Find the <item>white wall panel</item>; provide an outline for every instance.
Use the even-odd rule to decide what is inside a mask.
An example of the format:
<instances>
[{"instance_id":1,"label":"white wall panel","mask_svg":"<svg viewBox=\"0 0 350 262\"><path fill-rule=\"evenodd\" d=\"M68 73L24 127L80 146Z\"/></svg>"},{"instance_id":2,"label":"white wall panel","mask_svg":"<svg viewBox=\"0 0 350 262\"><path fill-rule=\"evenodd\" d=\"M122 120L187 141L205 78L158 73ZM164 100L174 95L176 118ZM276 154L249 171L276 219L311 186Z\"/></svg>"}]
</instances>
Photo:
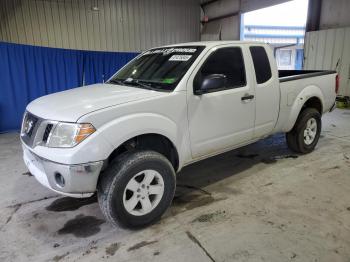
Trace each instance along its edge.
<instances>
[{"instance_id":1,"label":"white wall panel","mask_svg":"<svg viewBox=\"0 0 350 262\"><path fill-rule=\"evenodd\" d=\"M339 94L345 96L350 96L350 27L345 28L331 29L326 30L316 31L306 33L305 58L304 65L304 69L309 70L317 69L318 70L335 70L339 73L340 79L340 85Z\"/></svg>"},{"instance_id":2,"label":"white wall panel","mask_svg":"<svg viewBox=\"0 0 350 262\"><path fill-rule=\"evenodd\" d=\"M89 50L116 51L140 51L155 46L181 42L196 41L200 40L200 13L199 0L0 0L0 41L63 48ZM99 11L93 11L92 7L97 5Z\"/></svg>"}]
</instances>

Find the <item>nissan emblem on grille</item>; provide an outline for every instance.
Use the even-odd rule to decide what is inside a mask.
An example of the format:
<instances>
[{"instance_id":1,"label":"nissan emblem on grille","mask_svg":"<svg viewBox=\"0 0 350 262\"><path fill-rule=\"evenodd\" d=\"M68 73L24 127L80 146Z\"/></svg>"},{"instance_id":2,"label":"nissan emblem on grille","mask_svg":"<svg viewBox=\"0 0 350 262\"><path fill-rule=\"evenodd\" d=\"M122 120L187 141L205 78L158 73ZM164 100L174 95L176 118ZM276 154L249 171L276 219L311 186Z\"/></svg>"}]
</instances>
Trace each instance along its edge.
<instances>
[{"instance_id":1,"label":"nissan emblem on grille","mask_svg":"<svg viewBox=\"0 0 350 262\"><path fill-rule=\"evenodd\" d=\"M29 135L34 125L34 121L30 119L27 119L25 123L24 129L24 133L28 135Z\"/></svg>"},{"instance_id":2,"label":"nissan emblem on grille","mask_svg":"<svg viewBox=\"0 0 350 262\"><path fill-rule=\"evenodd\" d=\"M33 120L29 119L26 121L26 123L24 127L24 132L28 135L32 129L34 124Z\"/></svg>"}]
</instances>

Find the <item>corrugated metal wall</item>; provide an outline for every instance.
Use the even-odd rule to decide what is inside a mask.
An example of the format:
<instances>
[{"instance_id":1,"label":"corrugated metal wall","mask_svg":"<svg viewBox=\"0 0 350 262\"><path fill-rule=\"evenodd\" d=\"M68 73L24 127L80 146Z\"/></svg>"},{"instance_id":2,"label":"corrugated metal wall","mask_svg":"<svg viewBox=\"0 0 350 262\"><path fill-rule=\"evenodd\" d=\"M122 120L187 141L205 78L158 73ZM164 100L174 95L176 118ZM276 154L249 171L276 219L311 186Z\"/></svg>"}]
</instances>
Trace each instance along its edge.
<instances>
[{"instance_id":1,"label":"corrugated metal wall","mask_svg":"<svg viewBox=\"0 0 350 262\"><path fill-rule=\"evenodd\" d=\"M0 41L52 47L88 50L115 51L140 51L155 46L174 43L200 40L200 15L199 0L0 0ZM94 11L95 6L98 10Z\"/></svg>"},{"instance_id":2,"label":"corrugated metal wall","mask_svg":"<svg viewBox=\"0 0 350 262\"><path fill-rule=\"evenodd\" d=\"M345 28L332 29L310 32L306 33L305 46L305 52L304 69L310 70L314 69L321 70L337 70L340 77L340 85L339 94L345 96L350 96L350 27Z\"/></svg>"}]
</instances>

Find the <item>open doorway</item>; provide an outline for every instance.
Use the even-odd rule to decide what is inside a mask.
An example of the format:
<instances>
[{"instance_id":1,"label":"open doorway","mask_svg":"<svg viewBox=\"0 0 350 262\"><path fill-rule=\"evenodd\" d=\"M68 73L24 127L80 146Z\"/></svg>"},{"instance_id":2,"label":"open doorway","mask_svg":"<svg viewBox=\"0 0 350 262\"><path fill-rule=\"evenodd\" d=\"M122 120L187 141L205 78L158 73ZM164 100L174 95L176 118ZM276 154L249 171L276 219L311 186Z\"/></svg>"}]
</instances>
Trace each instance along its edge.
<instances>
[{"instance_id":1,"label":"open doorway","mask_svg":"<svg viewBox=\"0 0 350 262\"><path fill-rule=\"evenodd\" d=\"M300 70L303 66L305 25L307 17L308 0L294 0L285 3L245 13L241 17L241 23L240 36L241 40L252 41L256 41L268 43L274 48L274 52L276 59L278 68L288 70Z\"/></svg>"}]
</instances>

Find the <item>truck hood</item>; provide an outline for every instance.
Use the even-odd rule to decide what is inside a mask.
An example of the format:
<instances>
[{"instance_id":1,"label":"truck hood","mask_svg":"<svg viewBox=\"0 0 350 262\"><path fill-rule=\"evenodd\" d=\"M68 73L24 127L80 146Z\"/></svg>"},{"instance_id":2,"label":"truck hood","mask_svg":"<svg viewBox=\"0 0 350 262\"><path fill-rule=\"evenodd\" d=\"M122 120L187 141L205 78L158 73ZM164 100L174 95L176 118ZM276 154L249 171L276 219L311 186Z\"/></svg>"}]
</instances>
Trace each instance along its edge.
<instances>
[{"instance_id":1,"label":"truck hood","mask_svg":"<svg viewBox=\"0 0 350 262\"><path fill-rule=\"evenodd\" d=\"M161 95L165 93L127 86L107 84L95 84L93 85L77 88L41 97L33 101L27 106L27 110L33 114L44 119L60 121L75 122L82 116L91 112L105 108L130 102Z\"/></svg>"}]
</instances>

